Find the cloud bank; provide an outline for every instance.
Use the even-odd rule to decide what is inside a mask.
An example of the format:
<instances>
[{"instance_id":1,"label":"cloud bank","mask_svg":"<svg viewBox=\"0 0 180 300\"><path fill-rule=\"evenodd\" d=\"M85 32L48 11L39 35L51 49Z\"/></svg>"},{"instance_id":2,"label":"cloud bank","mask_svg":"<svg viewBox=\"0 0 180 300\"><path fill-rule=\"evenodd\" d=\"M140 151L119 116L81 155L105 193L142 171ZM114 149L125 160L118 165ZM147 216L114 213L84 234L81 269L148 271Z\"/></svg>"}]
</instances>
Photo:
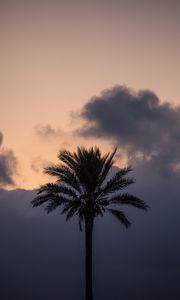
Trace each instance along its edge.
<instances>
[{"instance_id":1,"label":"cloud bank","mask_svg":"<svg viewBox=\"0 0 180 300\"><path fill-rule=\"evenodd\" d=\"M3 135L1 131L0 133L0 187L8 185L14 185L15 183L13 177L17 170L17 159L11 149L6 149L1 147L3 142Z\"/></svg>"},{"instance_id":2,"label":"cloud bank","mask_svg":"<svg viewBox=\"0 0 180 300\"><path fill-rule=\"evenodd\" d=\"M136 92L124 86L117 86L111 89L103 91L100 96L94 97L88 101L88 102L83 108L80 115L86 121L86 125L78 131L81 135L86 136L103 138L113 140L117 145L125 150L128 156L129 161L140 166L145 166L147 170L154 170L155 173L159 173L162 177L169 176L179 176L180 172L180 107L173 107L168 103L161 103L157 95L153 92L149 90L144 90Z\"/></svg>"},{"instance_id":3,"label":"cloud bank","mask_svg":"<svg viewBox=\"0 0 180 300\"><path fill-rule=\"evenodd\" d=\"M94 294L97 299L102 300L117 299L120 293L123 300L139 299L154 300L178 300L180 296L179 284L180 268L180 241L179 234L180 220L179 216L180 204L178 193L171 191L171 199L169 199L169 189L167 185L160 192L153 188L143 189L134 185L133 192L142 198L146 198L152 208L147 212L143 212L130 207L124 208L133 225L128 231L114 218L108 214L103 218L97 218L94 225L93 253L94 271ZM30 202L36 195L36 191L15 190L11 191L0 190L0 234L1 238L0 273L0 278L3 283L0 290L0 298L4 300L18 299L37 300L42 299L51 300L65 299L69 300L74 299L84 300L84 232L80 232L76 216L69 222L65 222L65 217L61 215L58 209L53 213L48 215L44 212L42 207L32 209Z\"/></svg>"}]
</instances>

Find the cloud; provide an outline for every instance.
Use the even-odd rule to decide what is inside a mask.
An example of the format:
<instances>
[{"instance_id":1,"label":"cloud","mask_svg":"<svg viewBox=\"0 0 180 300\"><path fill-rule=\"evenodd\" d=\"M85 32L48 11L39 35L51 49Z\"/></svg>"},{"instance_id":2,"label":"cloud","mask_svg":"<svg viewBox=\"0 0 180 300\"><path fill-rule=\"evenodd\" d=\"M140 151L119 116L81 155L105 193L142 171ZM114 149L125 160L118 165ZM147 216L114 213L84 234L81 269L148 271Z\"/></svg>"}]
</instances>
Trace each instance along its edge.
<instances>
[{"instance_id":1,"label":"cloud","mask_svg":"<svg viewBox=\"0 0 180 300\"><path fill-rule=\"evenodd\" d=\"M168 103L161 103L157 95L153 92L149 90L143 90L136 92L124 86L116 86L113 88L102 92L100 96L94 97L88 101L88 102L83 108L80 115L86 122L85 126L77 131L81 135L86 136L103 138L113 140L120 147L124 149L129 157L129 161L134 164L138 163L141 167L146 166L149 170L152 169L163 176L176 175L180 174L180 107L173 107Z\"/></svg>"},{"instance_id":2,"label":"cloud","mask_svg":"<svg viewBox=\"0 0 180 300\"><path fill-rule=\"evenodd\" d=\"M58 138L62 136L63 136L63 131L60 129L54 129L50 124L44 125L39 125L41 124L37 125L36 124L35 130L37 135L41 138L45 140L48 140L54 138Z\"/></svg>"},{"instance_id":3,"label":"cloud","mask_svg":"<svg viewBox=\"0 0 180 300\"><path fill-rule=\"evenodd\" d=\"M38 173L43 171L44 167L48 166L51 163L49 162L40 156L37 156L33 158L31 162L31 167L34 172Z\"/></svg>"},{"instance_id":4,"label":"cloud","mask_svg":"<svg viewBox=\"0 0 180 300\"><path fill-rule=\"evenodd\" d=\"M0 148L0 187L8 185L12 185L16 184L14 182L13 175L16 173L17 169L17 159L11 149ZM2 145L3 139L3 135L0 131L0 146Z\"/></svg>"},{"instance_id":5,"label":"cloud","mask_svg":"<svg viewBox=\"0 0 180 300\"><path fill-rule=\"evenodd\" d=\"M180 241L179 234L180 220L179 216L180 204L178 193L166 186L162 189L151 188L143 189L134 184L133 192L142 198L146 198L151 208L148 212L143 212L134 208L124 208L132 223L132 227L127 230L108 214L103 218L98 218L94 223L93 255L94 293L97 299L103 300L116 299L120 292L123 300L135 299L160 300L179 299L180 253ZM19 299L63 299L84 299L84 233L79 232L78 222L76 216L71 221L67 223L64 216L60 214L58 210L48 215L43 211L43 207L31 208L30 201L36 196L36 191L17 190L9 191L0 190L0 234L1 238L0 273L0 278L3 283L0 290L0 295L2 300ZM171 192L171 199L168 198Z\"/></svg>"}]
</instances>

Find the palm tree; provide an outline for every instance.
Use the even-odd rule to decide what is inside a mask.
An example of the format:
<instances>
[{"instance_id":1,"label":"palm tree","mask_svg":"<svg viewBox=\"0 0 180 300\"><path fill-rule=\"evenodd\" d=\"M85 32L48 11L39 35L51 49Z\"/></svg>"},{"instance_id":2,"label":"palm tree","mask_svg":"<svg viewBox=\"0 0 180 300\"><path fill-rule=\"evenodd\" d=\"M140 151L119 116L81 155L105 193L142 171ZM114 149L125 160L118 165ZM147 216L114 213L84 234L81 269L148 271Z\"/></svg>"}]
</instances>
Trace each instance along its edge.
<instances>
[{"instance_id":1,"label":"palm tree","mask_svg":"<svg viewBox=\"0 0 180 300\"><path fill-rule=\"evenodd\" d=\"M102 216L107 212L108 212L115 216L125 227L129 227L130 223L123 211L113 207L126 204L124 205L131 205L138 208L146 210L148 208L145 202L134 196L126 193L121 193L122 189L127 187L134 182L133 178L126 178L126 174L131 171L131 167L121 168L109 179L109 172L113 165L114 161L113 159L116 152L116 148L112 153L107 153L106 155L102 155L98 147L94 147L87 149L83 147L78 147L76 152L71 152L66 150L60 151L58 157L61 163L56 165L51 165L45 168L45 173L53 176L57 179L56 183L48 183L40 187L38 191L38 195L32 202L33 207L34 207L47 203L45 210L49 213L60 206L62 209L62 214L66 214L66 218L67 220L76 215L78 216L80 231L85 225L85 267L86 289L85 287L86 300L93 300L92 273L92 242L94 219L98 216Z\"/></svg>"}]
</instances>

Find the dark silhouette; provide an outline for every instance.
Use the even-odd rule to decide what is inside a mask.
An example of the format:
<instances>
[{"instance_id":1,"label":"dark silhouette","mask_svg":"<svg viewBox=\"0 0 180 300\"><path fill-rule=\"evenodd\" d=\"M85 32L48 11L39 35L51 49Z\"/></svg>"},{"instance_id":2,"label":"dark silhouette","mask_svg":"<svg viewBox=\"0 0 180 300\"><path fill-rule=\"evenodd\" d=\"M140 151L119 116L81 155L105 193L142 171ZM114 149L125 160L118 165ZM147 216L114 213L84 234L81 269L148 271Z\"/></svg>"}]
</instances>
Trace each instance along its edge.
<instances>
[{"instance_id":1,"label":"dark silhouette","mask_svg":"<svg viewBox=\"0 0 180 300\"><path fill-rule=\"evenodd\" d=\"M62 214L66 214L66 220L70 219L72 216L77 215L79 219L80 230L82 230L83 221L85 224L85 263L86 285L85 291L86 295L86 300L93 300L92 269L92 242L94 218L98 216L103 216L106 211L114 215L125 227L129 227L130 223L125 214L121 211L112 207L115 205L125 204L134 206L141 209L147 209L145 202L132 195L126 194L122 194L121 190L134 182L133 178L125 178L126 174L131 171L130 167L120 169L109 179L107 178L114 162L113 160L116 150L103 156L98 147L87 149L82 147L77 149L77 152L71 152L66 150L60 151L58 157L62 163L45 168L45 173L56 177L57 179L56 183L49 183L41 186L38 191L38 195L32 202L33 208L47 202L45 209L48 213L60 206L62 207Z\"/></svg>"}]
</instances>

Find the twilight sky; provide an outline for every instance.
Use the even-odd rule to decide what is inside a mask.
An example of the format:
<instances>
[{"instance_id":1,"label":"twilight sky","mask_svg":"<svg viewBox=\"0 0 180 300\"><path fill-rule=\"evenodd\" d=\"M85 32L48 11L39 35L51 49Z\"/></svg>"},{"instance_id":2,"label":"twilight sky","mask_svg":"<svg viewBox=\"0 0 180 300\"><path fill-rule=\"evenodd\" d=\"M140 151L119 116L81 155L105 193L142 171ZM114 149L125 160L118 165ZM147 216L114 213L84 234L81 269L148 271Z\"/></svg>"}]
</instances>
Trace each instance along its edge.
<instances>
[{"instance_id":1,"label":"twilight sky","mask_svg":"<svg viewBox=\"0 0 180 300\"><path fill-rule=\"evenodd\" d=\"M0 290L0 296L3 300L20 299L38 300L61 299L66 300L83 299L84 285L84 245L83 234L78 231L78 225L75 219L68 224L58 211L47 216L42 208L32 209L30 202L36 193L35 188L49 179L41 171L50 162L57 162L57 153L60 148L75 149L77 145L91 146L96 144L105 152L118 146L116 165L120 166L131 163L136 182L129 191L144 200L151 207L147 213L128 208L126 212L132 222L132 228L127 231L109 216L95 221L94 250L94 278L95 300L119 299L119 293L124 300L160 300L180 300L179 280L180 276L180 240L179 236L180 220L179 216L180 206L180 91L179 87L180 69L180 39L179 35L180 21L180 1L176 0L58 0L39 0L33 1L0 0L0 99L1 103L0 116L0 232L1 239L0 258L0 280L3 284Z\"/></svg>"},{"instance_id":2,"label":"twilight sky","mask_svg":"<svg viewBox=\"0 0 180 300\"><path fill-rule=\"evenodd\" d=\"M104 149L112 149L112 144L106 139L99 139L96 134L87 140L82 136L74 136L73 130L80 127L83 122L78 116L92 96L100 94L102 90L112 88L116 85L124 85L137 91L147 89L154 91L161 103L167 101L172 104L179 105L180 93L179 87L180 69L179 61L180 45L179 33L180 19L180 1L171 0L143 1L139 0L85 1L78 0L74 1L6 1L0 0L0 34L1 38L0 59L0 89L1 109L0 113L1 125L0 131L3 135L1 149L3 157L0 161L0 165L7 166L6 175L13 176L12 171L16 169L14 181L18 187L31 188L36 187L47 178L42 177L41 169L50 161L55 161L58 149L62 147L74 148L78 144L89 144L96 143ZM12 181L9 176L7 183ZM117 144L116 139L113 144Z\"/></svg>"}]
</instances>

